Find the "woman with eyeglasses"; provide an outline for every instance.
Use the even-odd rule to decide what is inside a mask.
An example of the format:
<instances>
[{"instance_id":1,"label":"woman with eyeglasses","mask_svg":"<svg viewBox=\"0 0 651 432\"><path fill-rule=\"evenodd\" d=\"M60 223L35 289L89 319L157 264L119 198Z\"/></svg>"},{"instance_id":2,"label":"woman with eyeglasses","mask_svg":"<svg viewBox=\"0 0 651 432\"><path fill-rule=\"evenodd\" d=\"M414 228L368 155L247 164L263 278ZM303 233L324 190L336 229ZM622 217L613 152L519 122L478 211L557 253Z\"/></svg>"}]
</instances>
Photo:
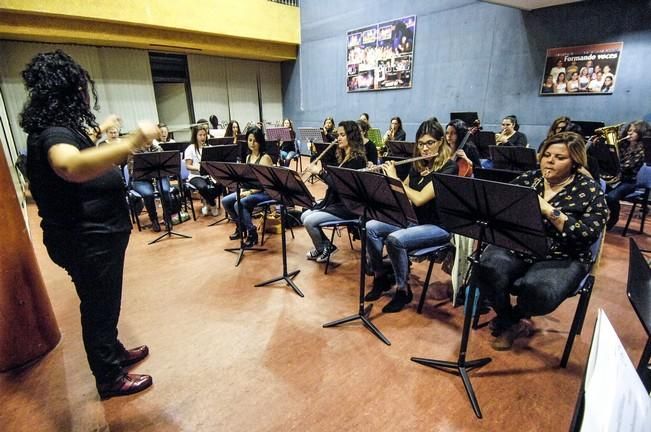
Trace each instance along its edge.
<instances>
[{"instance_id":1,"label":"woman with eyeglasses","mask_svg":"<svg viewBox=\"0 0 651 432\"><path fill-rule=\"evenodd\" d=\"M436 204L436 195L432 181L434 173L450 174L456 175L458 171L456 163L451 160L452 151L446 139L443 128L439 122L434 119L429 119L421 124L416 134L417 145L414 151L414 157L432 156L432 158L414 162L407 177L403 182L405 191L415 210L419 224L403 228L375 220L368 221L366 225L367 233L367 250L370 268L374 277L372 290L365 297L365 301L375 301L391 288L390 279L382 264L383 248L386 247L394 273L396 291L392 299L382 310L386 313L397 313L412 301L413 295L408 283L409 271L409 261L408 254L410 250L444 244L450 240L450 234L438 225L439 221ZM383 165L386 175L398 179L394 162L390 161Z\"/></svg>"}]
</instances>

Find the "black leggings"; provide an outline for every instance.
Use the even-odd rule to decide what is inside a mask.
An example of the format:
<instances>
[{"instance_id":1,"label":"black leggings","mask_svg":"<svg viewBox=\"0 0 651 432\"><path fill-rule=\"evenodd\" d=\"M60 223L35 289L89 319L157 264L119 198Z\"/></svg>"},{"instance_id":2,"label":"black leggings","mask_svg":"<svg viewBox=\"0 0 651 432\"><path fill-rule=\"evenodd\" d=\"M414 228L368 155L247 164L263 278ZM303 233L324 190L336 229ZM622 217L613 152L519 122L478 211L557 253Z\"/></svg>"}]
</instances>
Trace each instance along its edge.
<instances>
[{"instance_id":1,"label":"black leggings","mask_svg":"<svg viewBox=\"0 0 651 432\"><path fill-rule=\"evenodd\" d=\"M481 256L478 278L478 286L482 296L490 300L495 311L499 317L514 323L523 318L548 314L556 309L578 285L587 272L588 266L576 260L553 260L537 261L532 264L526 262L508 250L490 245L484 251ZM511 307L510 294L517 296L517 304Z\"/></svg>"},{"instance_id":2,"label":"black leggings","mask_svg":"<svg viewBox=\"0 0 651 432\"><path fill-rule=\"evenodd\" d=\"M125 349L118 339L117 327L120 314L124 260L126 248L129 240L130 232L105 234L74 234L67 231L44 230L43 241L52 260L67 271L74 283L80 302L81 322L84 345L90 367L98 383L112 381L123 372L119 363Z\"/></svg>"},{"instance_id":3,"label":"black leggings","mask_svg":"<svg viewBox=\"0 0 651 432\"><path fill-rule=\"evenodd\" d=\"M223 187L220 185L214 185L203 177L193 177L189 182L195 187L201 196L206 202L210 206L216 206L216 198L223 193Z\"/></svg>"}]
</instances>

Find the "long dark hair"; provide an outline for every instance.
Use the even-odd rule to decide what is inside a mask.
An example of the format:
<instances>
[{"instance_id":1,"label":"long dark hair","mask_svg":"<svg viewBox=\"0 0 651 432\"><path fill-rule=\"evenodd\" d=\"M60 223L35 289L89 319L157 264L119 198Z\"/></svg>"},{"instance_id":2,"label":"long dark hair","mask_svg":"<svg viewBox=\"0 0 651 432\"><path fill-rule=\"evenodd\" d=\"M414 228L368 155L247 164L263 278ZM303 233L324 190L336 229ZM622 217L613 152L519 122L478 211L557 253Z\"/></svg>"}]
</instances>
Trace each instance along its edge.
<instances>
[{"instance_id":1,"label":"long dark hair","mask_svg":"<svg viewBox=\"0 0 651 432\"><path fill-rule=\"evenodd\" d=\"M349 149L350 147L349 154L351 159L358 157L362 157L366 162L366 155L361 132L357 122L351 120L347 121L341 121L338 125L339 127L343 127L347 138ZM337 147L337 159L340 164L345 160L346 154Z\"/></svg>"},{"instance_id":2,"label":"long dark hair","mask_svg":"<svg viewBox=\"0 0 651 432\"><path fill-rule=\"evenodd\" d=\"M238 128L238 134L242 134L243 132L240 127L239 123L235 120L231 120L228 124L224 135L225 137L229 137L234 136L233 133L233 124L237 124Z\"/></svg>"},{"instance_id":3,"label":"long dark hair","mask_svg":"<svg viewBox=\"0 0 651 432\"><path fill-rule=\"evenodd\" d=\"M65 127L85 133L86 128L93 129L99 135L99 128L96 118L91 109L88 91L89 83L93 99L93 109L98 110L97 95L94 82L88 72L63 51L57 51L37 54L21 74L28 94L28 98L20 115L20 125L26 133L38 133L48 127L56 126Z\"/></svg>"},{"instance_id":4,"label":"long dark hair","mask_svg":"<svg viewBox=\"0 0 651 432\"><path fill-rule=\"evenodd\" d=\"M248 128L246 132L246 138L248 144L248 135L253 134L255 140L259 145L259 152L261 156L265 154L267 149L266 142L263 130L257 126L253 126ZM249 150L249 154L251 154L250 149Z\"/></svg>"}]
</instances>

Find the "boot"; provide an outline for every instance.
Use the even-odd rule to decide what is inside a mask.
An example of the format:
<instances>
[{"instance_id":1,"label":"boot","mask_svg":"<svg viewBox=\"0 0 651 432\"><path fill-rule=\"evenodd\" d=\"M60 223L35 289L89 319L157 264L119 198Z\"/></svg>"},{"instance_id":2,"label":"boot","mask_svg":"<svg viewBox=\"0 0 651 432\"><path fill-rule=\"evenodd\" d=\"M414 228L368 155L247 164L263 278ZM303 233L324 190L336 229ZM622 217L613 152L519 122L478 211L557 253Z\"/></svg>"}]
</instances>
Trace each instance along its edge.
<instances>
[{"instance_id":1,"label":"boot","mask_svg":"<svg viewBox=\"0 0 651 432\"><path fill-rule=\"evenodd\" d=\"M250 248L254 246L258 243L258 237L257 230L255 227L247 230L247 238L244 244L245 249L246 248Z\"/></svg>"},{"instance_id":2,"label":"boot","mask_svg":"<svg viewBox=\"0 0 651 432\"><path fill-rule=\"evenodd\" d=\"M239 226L236 226L235 230L229 237L230 240L236 240L240 239L241 235L239 228Z\"/></svg>"},{"instance_id":3,"label":"boot","mask_svg":"<svg viewBox=\"0 0 651 432\"><path fill-rule=\"evenodd\" d=\"M152 226L152 231L155 232L160 232L161 230L161 228L159 222L157 218L151 218Z\"/></svg>"}]
</instances>

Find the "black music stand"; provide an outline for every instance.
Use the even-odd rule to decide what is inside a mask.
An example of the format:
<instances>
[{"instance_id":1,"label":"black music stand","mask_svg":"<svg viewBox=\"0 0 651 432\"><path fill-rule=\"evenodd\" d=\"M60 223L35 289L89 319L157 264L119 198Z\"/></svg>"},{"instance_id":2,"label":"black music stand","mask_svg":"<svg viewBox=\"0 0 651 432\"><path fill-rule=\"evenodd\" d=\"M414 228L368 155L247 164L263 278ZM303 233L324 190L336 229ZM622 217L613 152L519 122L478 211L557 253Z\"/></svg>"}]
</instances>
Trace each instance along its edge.
<instances>
[{"instance_id":1,"label":"black music stand","mask_svg":"<svg viewBox=\"0 0 651 432\"><path fill-rule=\"evenodd\" d=\"M475 144L482 159L490 159L490 146L496 146L495 133L488 131L479 131Z\"/></svg>"},{"instance_id":2,"label":"black music stand","mask_svg":"<svg viewBox=\"0 0 651 432\"><path fill-rule=\"evenodd\" d=\"M188 141L180 141L178 142L163 142L159 143L159 146L165 151L177 151L182 154L191 143Z\"/></svg>"},{"instance_id":3,"label":"black music stand","mask_svg":"<svg viewBox=\"0 0 651 432\"><path fill-rule=\"evenodd\" d=\"M330 150L326 155L320 156L329 148L332 143L314 143L316 151L315 155L317 158L321 157L320 161L323 167L333 165L338 165L335 148L335 150Z\"/></svg>"},{"instance_id":4,"label":"black music stand","mask_svg":"<svg viewBox=\"0 0 651 432\"><path fill-rule=\"evenodd\" d=\"M245 251L262 251L266 250L265 248L253 247L244 247L244 236L245 228L242 223L242 218L241 216L243 207L240 198L240 190L242 184L251 183L257 183L257 178L251 169L251 165L247 164L226 162L201 162L201 166L219 183L226 188L235 184L238 209L239 214L238 227L240 234L240 246L237 248L227 248L223 250L239 254L235 266L239 266Z\"/></svg>"},{"instance_id":5,"label":"black music stand","mask_svg":"<svg viewBox=\"0 0 651 432\"><path fill-rule=\"evenodd\" d=\"M325 142L325 138L323 132L321 128L298 128L298 131L301 142L308 143L321 143Z\"/></svg>"},{"instance_id":6,"label":"black music stand","mask_svg":"<svg viewBox=\"0 0 651 432\"><path fill-rule=\"evenodd\" d=\"M410 158L414 156L414 149L417 143L408 141L387 141L386 145L389 156L398 157Z\"/></svg>"},{"instance_id":7,"label":"black music stand","mask_svg":"<svg viewBox=\"0 0 651 432\"><path fill-rule=\"evenodd\" d=\"M492 169L477 167L473 167L473 177L478 179L495 181L502 183L509 183L523 173L520 171L516 171L497 169Z\"/></svg>"},{"instance_id":8,"label":"black music stand","mask_svg":"<svg viewBox=\"0 0 651 432\"><path fill-rule=\"evenodd\" d=\"M229 144L224 144L212 146L207 146L203 147L201 157L201 162L237 162L241 161L241 156L242 146L240 143L236 144L231 143ZM229 220L227 213L223 218L222 218L209 224L208 226L213 226L225 221ZM203 166L200 166L200 175L207 175L208 173Z\"/></svg>"},{"instance_id":9,"label":"black music stand","mask_svg":"<svg viewBox=\"0 0 651 432\"><path fill-rule=\"evenodd\" d=\"M180 165L181 161L179 151L171 151L155 152L137 153L133 155L133 180L139 180L148 181L155 180L161 195L161 201L166 232L147 244L151 245L167 237L177 236L183 238L191 238L193 237L172 231L172 223L170 211L168 204L162 195L162 178L168 176L175 176L180 177Z\"/></svg>"},{"instance_id":10,"label":"black music stand","mask_svg":"<svg viewBox=\"0 0 651 432\"><path fill-rule=\"evenodd\" d=\"M284 167L277 167L258 165L251 165L251 168L267 194L274 200L280 203L281 213L281 240L282 250L283 272L281 276L273 278L255 285L257 287L268 285L277 281L284 280L299 296L304 297L304 295L292 280L300 271L299 269L288 273L287 266L286 239L286 231L285 226L287 215L287 206L294 206L298 205L303 207L310 208L314 206L314 198L303 182L299 173Z\"/></svg>"},{"instance_id":11,"label":"black music stand","mask_svg":"<svg viewBox=\"0 0 651 432\"><path fill-rule=\"evenodd\" d=\"M206 144L209 146L218 146L231 144L235 144L235 138L232 136L228 137L222 137L210 138L208 139Z\"/></svg>"},{"instance_id":12,"label":"black music stand","mask_svg":"<svg viewBox=\"0 0 651 432\"><path fill-rule=\"evenodd\" d=\"M491 357L466 361L466 356L475 300L475 292L477 284L477 270L479 266L481 252L485 244L493 244L497 246L529 254L544 255L547 247L545 234L536 190L527 187L500 183L484 180L440 174L435 174L433 180L437 196L437 203L441 224L447 231L479 240L472 256L468 258L471 263L469 289L464 308L465 314L459 353L457 361L446 361L414 357L411 361L448 372L455 369L460 376L477 418L483 417L468 375L471 370L482 367L491 361Z\"/></svg>"},{"instance_id":13,"label":"black music stand","mask_svg":"<svg viewBox=\"0 0 651 432\"><path fill-rule=\"evenodd\" d=\"M270 141L293 141L289 128L281 127L270 127L266 129L266 139Z\"/></svg>"},{"instance_id":14,"label":"black music stand","mask_svg":"<svg viewBox=\"0 0 651 432\"><path fill-rule=\"evenodd\" d=\"M535 150L530 148L511 146L497 145L489 147L491 158L493 162L493 167L497 169L503 169L515 171L526 171L536 169L538 166L537 155Z\"/></svg>"},{"instance_id":15,"label":"black music stand","mask_svg":"<svg viewBox=\"0 0 651 432\"><path fill-rule=\"evenodd\" d=\"M627 286L627 295L631 304L637 315L647 334L648 339L638 364L637 369L638 374L647 391L651 391L651 372L649 362L651 359L651 270L635 241L631 237L630 241L629 264Z\"/></svg>"},{"instance_id":16,"label":"black music stand","mask_svg":"<svg viewBox=\"0 0 651 432\"><path fill-rule=\"evenodd\" d=\"M401 181L379 174L342 168L330 167L328 170L334 181L334 185L342 201L350 211L360 216L361 257L359 291L359 308L357 314L340 319L324 324L324 328L336 326L359 319L374 334L388 346L392 343L378 330L368 317L372 308L373 303L365 307L366 247L366 221L372 219L398 226L406 227L411 223L417 223L416 215L407 197Z\"/></svg>"}]
</instances>

